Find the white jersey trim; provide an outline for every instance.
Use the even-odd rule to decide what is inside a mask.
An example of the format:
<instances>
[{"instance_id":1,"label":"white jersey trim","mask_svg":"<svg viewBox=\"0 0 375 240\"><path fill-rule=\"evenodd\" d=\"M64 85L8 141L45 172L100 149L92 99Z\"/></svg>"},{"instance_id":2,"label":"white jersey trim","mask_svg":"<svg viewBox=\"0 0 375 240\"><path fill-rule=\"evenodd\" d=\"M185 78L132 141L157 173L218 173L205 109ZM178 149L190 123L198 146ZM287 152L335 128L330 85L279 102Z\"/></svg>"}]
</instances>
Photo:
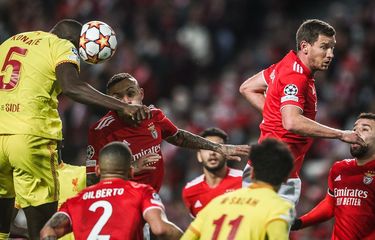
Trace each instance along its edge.
<instances>
[{"instance_id":1,"label":"white jersey trim","mask_svg":"<svg viewBox=\"0 0 375 240\"><path fill-rule=\"evenodd\" d=\"M302 108L296 105L291 104L287 104L285 105L280 108L280 113L282 109L286 106L293 106L298 108L301 109L302 113L304 112Z\"/></svg>"},{"instance_id":2,"label":"white jersey trim","mask_svg":"<svg viewBox=\"0 0 375 240\"><path fill-rule=\"evenodd\" d=\"M186 184L185 189L189 188L198 184L204 181L204 174L203 174L199 176Z\"/></svg>"},{"instance_id":3,"label":"white jersey trim","mask_svg":"<svg viewBox=\"0 0 375 240\"><path fill-rule=\"evenodd\" d=\"M266 85L268 86L268 84L265 78L264 74L264 70L262 70L262 77Z\"/></svg>"},{"instance_id":4,"label":"white jersey trim","mask_svg":"<svg viewBox=\"0 0 375 240\"><path fill-rule=\"evenodd\" d=\"M144 219L146 212L147 214L147 211L154 209L159 209L164 213L165 212L163 208L164 207L158 206L152 206L147 208L143 211L142 215Z\"/></svg>"},{"instance_id":5,"label":"white jersey trim","mask_svg":"<svg viewBox=\"0 0 375 240\"><path fill-rule=\"evenodd\" d=\"M243 173L243 171L241 170L231 168L227 168L229 169L228 176L237 177L242 177Z\"/></svg>"},{"instance_id":6,"label":"white jersey trim","mask_svg":"<svg viewBox=\"0 0 375 240\"><path fill-rule=\"evenodd\" d=\"M293 71L294 71L298 73L303 74L303 70L302 66L295 61L293 65Z\"/></svg>"},{"instance_id":7,"label":"white jersey trim","mask_svg":"<svg viewBox=\"0 0 375 240\"><path fill-rule=\"evenodd\" d=\"M115 120L113 116L109 116L107 117L106 117L101 120L100 121L96 127L95 126L95 130L100 130L108 126L114 121L115 121Z\"/></svg>"}]
</instances>

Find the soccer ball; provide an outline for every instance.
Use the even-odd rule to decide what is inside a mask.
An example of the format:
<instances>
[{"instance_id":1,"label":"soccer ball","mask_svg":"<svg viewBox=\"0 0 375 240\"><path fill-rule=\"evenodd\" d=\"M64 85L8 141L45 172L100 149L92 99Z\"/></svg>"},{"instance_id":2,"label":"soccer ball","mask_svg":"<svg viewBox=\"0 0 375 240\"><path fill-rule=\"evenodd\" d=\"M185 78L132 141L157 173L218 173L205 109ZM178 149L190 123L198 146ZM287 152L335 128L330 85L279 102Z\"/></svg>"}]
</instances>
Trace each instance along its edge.
<instances>
[{"instance_id":1,"label":"soccer ball","mask_svg":"<svg viewBox=\"0 0 375 240\"><path fill-rule=\"evenodd\" d=\"M103 22L99 21L90 21L82 26L81 35L80 33L79 51L80 57L86 62L92 64L96 64L104 61L110 59L113 55L116 49L117 45L117 41L115 33L111 27L107 24Z\"/></svg>"}]
</instances>

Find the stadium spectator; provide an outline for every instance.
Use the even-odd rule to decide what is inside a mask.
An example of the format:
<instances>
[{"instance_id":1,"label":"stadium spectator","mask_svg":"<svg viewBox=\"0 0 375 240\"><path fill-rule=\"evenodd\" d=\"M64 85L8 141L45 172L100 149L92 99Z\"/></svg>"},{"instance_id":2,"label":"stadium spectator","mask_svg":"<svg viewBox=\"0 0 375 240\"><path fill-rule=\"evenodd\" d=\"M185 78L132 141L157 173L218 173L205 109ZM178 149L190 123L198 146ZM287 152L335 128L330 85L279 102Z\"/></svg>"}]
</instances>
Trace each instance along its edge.
<instances>
[{"instance_id":1,"label":"stadium spectator","mask_svg":"<svg viewBox=\"0 0 375 240\"><path fill-rule=\"evenodd\" d=\"M297 230L303 228L334 218L334 226L332 234L332 239L348 240L359 239L375 239L375 183L374 179L375 175L375 114L371 113L361 113L355 123L353 130L359 134L364 140L367 145L350 144L350 150L351 154L354 158L336 162L331 168L328 179L328 190L325 198L312 210L293 222L292 230Z\"/></svg>"},{"instance_id":2,"label":"stadium spectator","mask_svg":"<svg viewBox=\"0 0 375 240\"><path fill-rule=\"evenodd\" d=\"M290 51L282 60L249 78L240 86L240 91L250 104L263 115L263 120L260 126L261 133L258 141L262 142L264 138L275 137L288 144L295 158L295 165L289 179L280 189L279 194L295 204L299 201L301 189L301 181L299 177L299 172L306 154L312 143L312 137L329 138L339 139L344 142L365 145L363 141L358 134L352 131L344 131L326 126L315 121L317 109L317 99L314 76L316 72L327 70L334 56L333 51L336 43L335 34L335 29L327 23L317 19L310 19L303 22L298 29L296 35L297 51ZM251 158L244 171L244 185L249 184L250 178Z\"/></svg>"},{"instance_id":3,"label":"stadium spectator","mask_svg":"<svg viewBox=\"0 0 375 240\"><path fill-rule=\"evenodd\" d=\"M191 216L195 218L199 211L200 211L214 198L227 192L233 191L242 187L242 171L227 167L227 159L222 155L216 152L209 150L198 150L197 155L198 162L203 166L203 174L186 184L182 193L182 197L186 207L188 208ZM226 132L221 129L213 127L214 128L208 128L201 132L200 136L216 143L223 144L227 143L228 136Z\"/></svg>"},{"instance_id":4,"label":"stadium spectator","mask_svg":"<svg viewBox=\"0 0 375 240\"><path fill-rule=\"evenodd\" d=\"M76 239L94 239L102 237L118 239L143 239L143 230L144 221L148 222L153 233L162 239L179 239L182 233L180 229L166 219L164 211L164 207L158 195L150 186L133 182L128 180L128 176L131 175L131 168L132 154L130 149L127 144L120 142L112 142L103 147L99 154L99 164L95 171L100 175L100 182L93 186L87 188L82 191L76 196L67 200L46 224L41 231L40 236L41 239L56 239L74 230L73 232Z\"/></svg>"},{"instance_id":5,"label":"stadium spectator","mask_svg":"<svg viewBox=\"0 0 375 240\"><path fill-rule=\"evenodd\" d=\"M103 146L112 141L122 141L127 143L132 150L134 162L138 161L139 158L147 154L152 153L160 155L162 159L153 163L155 168L140 172L134 176L134 181L150 185L158 192L161 186L164 175L164 164L161 151L161 144L163 139L172 144L181 147L193 149L205 149L218 152L223 155L228 159L240 160L240 156L246 156L249 152L250 146L246 145L232 145L217 143L213 142L187 131L177 128L164 114L161 110L153 107L149 107L152 113L152 118L139 124L133 124L133 122L129 122L127 118L123 118L122 114L115 111L110 111L90 128L89 137L89 144L87 150L88 155L86 164L87 168L87 181L89 185L95 183L98 179L94 171L97 161L98 153ZM116 98L129 104L141 104L144 96L144 92L134 77L127 73L120 73L114 75L109 81L107 85L107 93Z\"/></svg>"},{"instance_id":6,"label":"stadium spectator","mask_svg":"<svg viewBox=\"0 0 375 240\"><path fill-rule=\"evenodd\" d=\"M243 240L277 239L284 240L288 239L288 229L294 217L294 208L293 204L276 194L282 182L286 180L293 167L293 157L286 144L276 139L265 139L262 143L253 146L250 155L253 165L252 183L247 187L220 196L212 200L203 210L198 213L197 217L191 224L181 239L185 240L202 239L239 239Z\"/></svg>"},{"instance_id":7,"label":"stadium spectator","mask_svg":"<svg viewBox=\"0 0 375 240\"><path fill-rule=\"evenodd\" d=\"M130 105L98 92L93 87L79 79L79 58L77 50L82 25L77 21L66 19L57 23L50 32L36 31L20 33L11 37L0 45L0 64L2 71L0 78L0 102L1 110L0 139L1 143L0 166L0 211L4 215L0 219L0 239L6 239L9 234L10 222L16 194L27 218L30 238L37 239L41 228L57 209L58 191L58 181L56 172L57 162L57 144L62 138L62 124L57 110L58 104L57 96L62 92L74 100L88 104L93 104L122 112L126 116L131 117L133 121L139 121L150 117L150 111L146 106L136 105Z\"/></svg>"}]
</instances>

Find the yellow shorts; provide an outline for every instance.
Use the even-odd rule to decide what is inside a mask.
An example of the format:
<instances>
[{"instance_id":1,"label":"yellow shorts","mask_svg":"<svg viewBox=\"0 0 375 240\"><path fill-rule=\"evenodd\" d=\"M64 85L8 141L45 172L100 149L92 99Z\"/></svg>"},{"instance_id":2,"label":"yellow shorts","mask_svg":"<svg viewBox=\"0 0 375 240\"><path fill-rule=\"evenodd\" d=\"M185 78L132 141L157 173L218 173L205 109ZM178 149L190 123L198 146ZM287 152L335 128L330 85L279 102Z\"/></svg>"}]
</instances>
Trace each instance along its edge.
<instances>
[{"instance_id":1,"label":"yellow shorts","mask_svg":"<svg viewBox=\"0 0 375 240\"><path fill-rule=\"evenodd\" d=\"M22 208L32 206L36 206L47 203L57 201L59 194L59 189L58 174L56 170L58 163L58 159L57 140L43 138L30 135L0 135L0 198L12 198L16 197L18 205Z\"/></svg>"}]
</instances>

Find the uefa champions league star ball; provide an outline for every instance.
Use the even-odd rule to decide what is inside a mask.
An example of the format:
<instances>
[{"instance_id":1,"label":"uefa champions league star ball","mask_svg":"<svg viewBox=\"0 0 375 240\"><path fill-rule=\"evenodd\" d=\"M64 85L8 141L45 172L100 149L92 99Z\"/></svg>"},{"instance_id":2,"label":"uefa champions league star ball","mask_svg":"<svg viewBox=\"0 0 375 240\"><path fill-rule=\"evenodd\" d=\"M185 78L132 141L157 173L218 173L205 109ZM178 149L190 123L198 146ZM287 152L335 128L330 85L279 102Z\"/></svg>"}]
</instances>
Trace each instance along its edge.
<instances>
[{"instance_id":1,"label":"uefa champions league star ball","mask_svg":"<svg viewBox=\"0 0 375 240\"><path fill-rule=\"evenodd\" d=\"M111 27L107 24L103 22L99 21L90 21L83 25L80 36L79 49L79 53L81 58L86 62L92 64L97 64L109 59L113 56L117 46L117 41L115 33Z\"/></svg>"}]
</instances>

